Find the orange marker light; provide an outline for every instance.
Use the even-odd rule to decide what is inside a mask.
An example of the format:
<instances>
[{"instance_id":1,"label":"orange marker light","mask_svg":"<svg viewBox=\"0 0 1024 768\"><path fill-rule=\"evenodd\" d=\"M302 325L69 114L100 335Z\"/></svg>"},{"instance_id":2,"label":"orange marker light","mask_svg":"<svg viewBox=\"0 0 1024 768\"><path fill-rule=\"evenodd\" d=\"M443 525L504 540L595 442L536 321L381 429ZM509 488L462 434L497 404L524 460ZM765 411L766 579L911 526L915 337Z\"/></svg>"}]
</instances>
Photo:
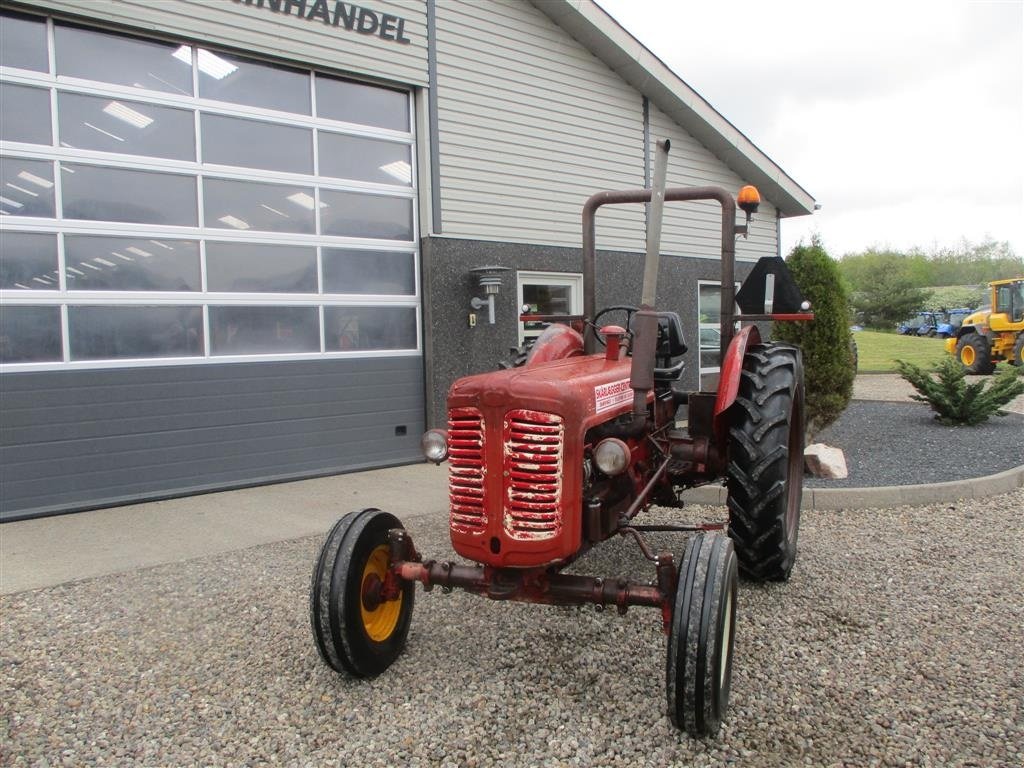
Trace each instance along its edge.
<instances>
[{"instance_id":1,"label":"orange marker light","mask_svg":"<svg viewBox=\"0 0 1024 768\"><path fill-rule=\"evenodd\" d=\"M760 195L757 189L752 185L745 185L740 190L738 194L737 200L739 207L749 215L757 211L760 201Z\"/></svg>"}]
</instances>

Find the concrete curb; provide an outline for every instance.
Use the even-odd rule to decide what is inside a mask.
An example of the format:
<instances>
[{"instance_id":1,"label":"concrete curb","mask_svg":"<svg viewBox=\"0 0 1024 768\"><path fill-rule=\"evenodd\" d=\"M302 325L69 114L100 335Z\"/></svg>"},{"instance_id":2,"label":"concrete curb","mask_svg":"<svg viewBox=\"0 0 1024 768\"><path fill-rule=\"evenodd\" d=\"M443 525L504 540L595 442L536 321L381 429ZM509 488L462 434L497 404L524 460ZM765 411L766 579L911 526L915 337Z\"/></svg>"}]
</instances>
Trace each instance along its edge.
<instances>
[{"instance_id":1,"label":"concrete curb","mask_svg":"<svg viewBox=\"0 0 1024 768\"><path fill-rule=\"evenodd\" d=\"M1024 465L995 474L976 478L929 484L851 488L805 488L801 508L805 510L826 510L855 509L950 502L967 498L977 499L1002 494L1024 486ZM726 505L727 493L725 486L709 485L686 490L682 495L684 501L700 504Z\"/></svg>"}]
</instances>

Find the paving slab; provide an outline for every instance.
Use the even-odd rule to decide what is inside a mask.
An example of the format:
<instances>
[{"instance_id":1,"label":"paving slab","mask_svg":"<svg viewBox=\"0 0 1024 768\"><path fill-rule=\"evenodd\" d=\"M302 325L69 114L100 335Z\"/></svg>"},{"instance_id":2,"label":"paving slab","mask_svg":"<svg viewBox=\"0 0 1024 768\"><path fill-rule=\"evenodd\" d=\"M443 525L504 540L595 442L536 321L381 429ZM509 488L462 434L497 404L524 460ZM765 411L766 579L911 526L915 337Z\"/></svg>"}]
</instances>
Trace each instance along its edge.
<instances>
[{"instance_id":1,"label":"paving slab","mask_svg":"<svg viewBox=\"0 0 1024 768\"><path fill-rule=\"evenodd\" d=\"M0 595L160 564L178 561L326 532L336 519L353 509L374 506L391 511L403 520L425 515L447 515L447 469L426 463L219 492L49 517L0 524Z\"/></svg>"}]
</instances>

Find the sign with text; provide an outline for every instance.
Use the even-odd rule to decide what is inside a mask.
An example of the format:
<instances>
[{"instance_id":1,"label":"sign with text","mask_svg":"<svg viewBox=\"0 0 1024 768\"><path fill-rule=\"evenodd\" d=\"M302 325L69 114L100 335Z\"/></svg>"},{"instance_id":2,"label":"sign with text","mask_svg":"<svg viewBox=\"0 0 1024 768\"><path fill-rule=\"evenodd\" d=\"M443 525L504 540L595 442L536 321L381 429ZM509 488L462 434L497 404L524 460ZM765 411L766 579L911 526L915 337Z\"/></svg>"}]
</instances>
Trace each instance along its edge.
<instances>
[{"instance_id":1,"label":"sign with text","mask_svg":"<svg viewBox=\"0 0 1024 768\"><path fill-rule=\"evenodd\" d=\"M630 379L624 379L619 381L601 385L595 386L595 412L600 413L631 402L633 398L633 391L630 387Z\"/></svg>"},{"instance_id":2,"label":"sign with text","mask_svg":"<svg viewBox=\"0 0 1024 768\"><path fill-rule=\"evenodd\" d=\"M319 22L330 28L337 28L402 44L408 44L412 42L405 34L406 19L395 15L344 2L324 0L233 0L236 4L268 10L276 14L310 22Z\"/></svg>"}]
</instances>

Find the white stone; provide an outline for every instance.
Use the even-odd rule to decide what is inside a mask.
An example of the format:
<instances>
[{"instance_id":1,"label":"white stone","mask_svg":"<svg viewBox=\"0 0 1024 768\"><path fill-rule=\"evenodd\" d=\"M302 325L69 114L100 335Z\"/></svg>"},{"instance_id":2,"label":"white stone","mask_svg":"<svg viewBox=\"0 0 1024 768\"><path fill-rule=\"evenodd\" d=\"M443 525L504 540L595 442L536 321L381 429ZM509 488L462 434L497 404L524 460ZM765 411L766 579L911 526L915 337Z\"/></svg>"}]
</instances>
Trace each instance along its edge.
<instances>
[{"instance_id":1,"label":"white stone","mask_svg":"<svg viewBox=\"0 0 1024 768\"><path fill-rule=\"evenodd\" d=\"M808 472L816 477L831 479L844 479L848 477L848 470L844 454L841 449L832 447L822 443L815 443L805 447L805 466Z\"/></svg>"}]
</instances>

